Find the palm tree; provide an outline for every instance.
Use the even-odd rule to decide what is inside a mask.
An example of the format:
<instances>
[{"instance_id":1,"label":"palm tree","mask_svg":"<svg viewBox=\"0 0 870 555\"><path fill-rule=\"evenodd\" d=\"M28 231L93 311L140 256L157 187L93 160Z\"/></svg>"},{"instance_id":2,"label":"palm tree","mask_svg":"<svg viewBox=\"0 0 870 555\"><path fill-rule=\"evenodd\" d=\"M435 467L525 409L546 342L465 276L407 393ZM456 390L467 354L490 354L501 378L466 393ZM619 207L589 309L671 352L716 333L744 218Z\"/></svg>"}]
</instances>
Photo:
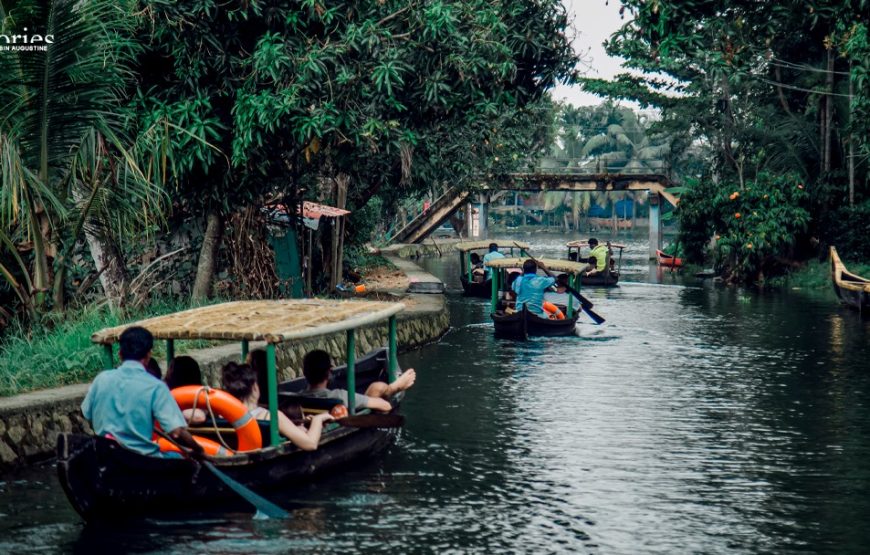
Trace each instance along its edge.
<instances>
[{"instance_id":1,"label":"palm tree","mask_svg":"<svg viewBox=\"0 0 870 555\"><path fill-rule=\"evenodd\" d=\"M126 280L124 265L112 241L122 230L139 227L151 222L165 196L154 183L165 171L146 176L135 160L145 157L123 133L122 109L136 47L130 40L133 28L132 5L119 0L24 0L7 10L0 0L0 34L40 34L39 49L4 52L0 59L0 256L0 276L10 285L30 317L46 305L46 294L53 289L57 307L63 304L63 271L66 255L84 233L109 300L119 303ZM158 152L151 150L151 168Z\"/></svg>"}]
</instances>

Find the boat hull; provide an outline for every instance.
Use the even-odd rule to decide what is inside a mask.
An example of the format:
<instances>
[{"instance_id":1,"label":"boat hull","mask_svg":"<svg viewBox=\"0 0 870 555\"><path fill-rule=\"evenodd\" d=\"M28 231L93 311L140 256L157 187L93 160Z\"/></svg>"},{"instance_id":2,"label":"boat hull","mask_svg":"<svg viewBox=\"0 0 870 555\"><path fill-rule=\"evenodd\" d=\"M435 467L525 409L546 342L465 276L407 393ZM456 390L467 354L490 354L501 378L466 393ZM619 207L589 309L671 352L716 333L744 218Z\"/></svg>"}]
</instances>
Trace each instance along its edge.
<instances>
[{"instance_id":1,"label":"boat hull","mask_svg":"<svg viewBox=\"0 0 870 555\"><path fill-rule=\"evenodd\" d=\"M508 314L500 310L491 314L496 337L524 340L530 337L541 336L570 336L576 334L575 328L579 315L575 314L572 318L567 318L563 320L553 320L539 317L525 310ZM559 310L566 311L565 307L561 306Z\"/></svg>"},{"instance_id":2,"label":"boat hull","mask_svg":"<svg viewBox=\"0 0 870 555\"><path fill-rule=\"evenodd\" d=\"M590 276L581 276L581 285L585 287L610 287L618 285L619 275L617 272L610 272L609 275L602 274Z\"/></svg>"},{"instance_id":3,"label":"boat hull","mask_svg":"<svg viewBox=\"0 0 870 555\"><path fill-rule=\"evenodd\" d=\"M677 257L669 255L660 250L656 251L657 256L658 264L665 267L678 268L683 266L683 262L682 258Z\"/></svg>"},{"instance_id":4,"label":"boat hull","mask_svg":"<svg viewBox=\"0 0 870 555\"><path fill-rule=\"evenodd\" d=\"M489 299L492 293L491 290L492 284L491 280L488 279L482 282L469 281L466 276L461 276L460 280L462 284L464 296L476 298L482 298Z\"/></svg>"},{"instance_id":5,"label":"boat hull","mask_svg":"<svg viewBox=\"0 0 870 555\"><path fill-rule=\"evenodd\" d=\"M857 310L863 315L867 314L870 309L870 280L849 272L841 261L835 248L831 247L830 251L832 284L835 292L842 304Z\"/></svg>"}]
</instances>

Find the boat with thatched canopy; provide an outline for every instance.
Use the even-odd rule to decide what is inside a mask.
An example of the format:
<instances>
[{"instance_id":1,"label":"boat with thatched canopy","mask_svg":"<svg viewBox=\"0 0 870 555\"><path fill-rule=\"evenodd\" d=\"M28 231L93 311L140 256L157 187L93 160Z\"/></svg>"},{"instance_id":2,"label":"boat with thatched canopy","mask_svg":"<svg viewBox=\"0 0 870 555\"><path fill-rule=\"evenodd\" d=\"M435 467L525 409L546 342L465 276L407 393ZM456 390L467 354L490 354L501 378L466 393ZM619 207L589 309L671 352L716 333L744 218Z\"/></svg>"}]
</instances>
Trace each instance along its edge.
<instances>
[{"instance_id":1,"label":"boat with thatched canopy","mask_svg":"<svg viewBox=\"0 0 870 555\"><path fill-rule=\"evenodd\" d=\"M615 270L610 253L608 252L605 262L605 267L610 271L605 271L591 276L581 275L580 279L583 286L599 286L608 287L617 286L621 272L621 264L623 251L626 247L626 245L614 243L609 243L610 247L619 249L618 259ZM584 258L580 256L580 250L590 248L588 241L571 241L566 244L568 251L568 260L574 262L590 262L590 258Z\"/></svg>"},{"instance_id":2,"label":"boat with thatched canopy","mask_svg":"<svg viewBox=\"0 0 870 555\"><path fill-rule=\"evenodd\" d=\"M562 316L546 318L538 316L525 309L515 311L515 301L512 297L511 284L515 278L510 274L521 274L516 269L522 267L525 258L505 258L487 262L486 266L493 268L493 277L491 287L491 316L496 336L521 340L525 340L533 336L564 336L575 335L575 326L579 315L569 294L569 301L566 305L552 304ZM568 285L576 290L580 289L580 275L586 264L554 259L540 259L550 271L567 274Z\"/></svg>"},{"instance_id":3,"label":"boat with thatched canopy","mask_svg":"<svg viewBox=\"0 0 870 555\"><path fill-rule=\"evenodd\" d=\"M495 243L499 246L499 252L507 252L508 256L513 257L516 249L522 257L530 247L527 243L508 240L480 240L482 241L460 242L453 246L460 254L460 278L465 296L480 298L490 298L491 280L487 278L485 274L475 275L474 270L475 264L471 261L474 254L481 256L473 251L488 251L490 244Z\"/></svg>"},{"instance_id":4,"label":"boat with thatched canopy","mask_svg":"<svg viewBox=\"0 0 870 555\"><path fill-rule=\"evenodd\" d=\"M842 303L856 309L863 315L866 310L870 309L870 280L849 272L843 263L834 247L830 247L831 270L832 282L835 292Z\"/></svg>"},{"instance_id":5,"label":"boat with thatched canopy","mask_svg":"<svg viewBox=\"0 0 870 555\"><path fill-rule=\"evenodd\" d=\"M232 302L193 309L99 331L91 339L105 348L105 368L115 367L113 346L126 328L135 325L147 328L157 340L165 340L168 359L174 356L176 340L239 341L243 361L252 342L266 342L269 421L258 421L263 446L211 459L213 466L239 483L263 495L274 495L280 488L351 461L364 460L386 448L395 436L396 429L344 427L334 423L327 423L316 451L304 451L278 436L278 411L291 407L309 412L328 409L338 400L304 397L298 393L305 388L304 377L278 383L276 351L280 345L337 332L346 332L346 366L334 369L329 387L348 390L348 413L354 415L354 396L376 380L393 382L399 372L397 360L396 315L405 308L402 303L359 300L308 299L304 300L251 301ZM57 469L61 484L75 510L87 521L145 516L160 517L179 512L221 510L247 506L217 475L191 460L145 456L125 448L112 439L64 432L57 439ZM356 360L356 328L384 325L389 344ZM211 432L231 449L237 448L231 423L214 421L191 429L191 433L204 436ZM401 400L401 393L390 399L395 414Z\"/></svg>"}]
</instances>

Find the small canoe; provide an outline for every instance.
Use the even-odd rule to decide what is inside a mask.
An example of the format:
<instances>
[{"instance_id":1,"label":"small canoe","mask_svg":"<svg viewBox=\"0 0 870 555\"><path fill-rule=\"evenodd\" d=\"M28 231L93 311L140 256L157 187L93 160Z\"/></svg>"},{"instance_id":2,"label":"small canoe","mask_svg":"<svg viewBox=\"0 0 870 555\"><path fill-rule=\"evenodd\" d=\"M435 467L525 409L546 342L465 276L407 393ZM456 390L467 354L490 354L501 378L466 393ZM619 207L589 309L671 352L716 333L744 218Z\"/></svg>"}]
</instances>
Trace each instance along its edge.
<instances>
[{"instance_id":1,"label":"small canoe","mask_svg":"<svg viewBox=\"0 0 870 555\"><path fill-rule=\"evenodd\" d=\"M612 287L617 285L620 277L622 255L626 245L615 243L609 243L611 248L619 249L618 263L615 269L609 253L605 264L611 268L609 273L601 273L592 276L580 275L581 285L585 287ZM568 251L568 260L574 262L583 261L587 259L580 257L580 250L590 248L588 241L571 241L566 244Z\"/></svg>"},{"instance_id":2,"label":"small canoe","mask_svg":"<svg viewBox=\"0 0 870 555\"><path fill-rule=\"evenodd\" d=\"M460 253L460 281L462 285L464 297L483 298L487 299L491 297L491 279L486 279L480 282L474 280L473 271L474 267L471 260L473 251L488 251L490 245L494 243L499 246L499 251L506 251L510 256L514 255L515 248L520 254L531 247L527 243L510 240L480 240L482 241L461 242L454 245L454 249Z\"/></svg>"},{"instance_id":3,"label":"small canoe","mask_svg":"<svg viewBox=\"0 0 870 555\"><path fill-rule=\"evenodd\" d=\"M530 337L537 336L568 336L576 334L575 329L579 314L574 314L572 318L568 318L561 320L543 318L525 310L509 313L499 309L491 315L495 330L496 337L520 340L526 340ZM566 307L557 305L562 312L566 314Z\"/></svg>"},{"instance_id":4,"label":"small canoe","mask_svg":"<svg viewBox=\"0 0 870 555\"><path fill-rule=\"evenodd\" d=\"M855 309L862 313L870 308L870 280L849 272L839 257L835 248L831 246L830 251L832 278L832 282L835 292L842 303Z\"/></svg>"},{"instance_id":5,"label":"small canoe","mask_svg":"<svg viewBox=\"0 0 870 555\"><path fill-rule=\"evenodd\" d=\"M656 251L658 263L661 266L669 267L674 268L678 268L683 266L683 262L682 258L676 257L672 255L667 254L662 251L657 249Z\"/></svg>"}]
</instances>

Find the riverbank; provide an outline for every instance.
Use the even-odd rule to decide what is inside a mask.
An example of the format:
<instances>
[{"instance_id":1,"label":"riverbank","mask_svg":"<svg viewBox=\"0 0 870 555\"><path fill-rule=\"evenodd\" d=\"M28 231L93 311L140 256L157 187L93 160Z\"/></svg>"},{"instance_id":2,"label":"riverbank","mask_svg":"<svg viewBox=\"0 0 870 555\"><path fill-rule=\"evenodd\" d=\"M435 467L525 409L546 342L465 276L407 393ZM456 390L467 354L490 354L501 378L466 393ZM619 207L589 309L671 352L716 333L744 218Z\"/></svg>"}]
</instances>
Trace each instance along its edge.
<instances>
[{"instance_id":1,"label":"riverbank","mask_svg":"<svg viewBox=\"0 0 870 555\"><path fill-rule=\"evenodd\" d=\"M770 287L794 290L802 290L820 292L825 291L834 296L831 279L831 265L830 260L819 261L815 259L809 261L802 267L782 276L770 280L769 285ZM866 277L870 275L870 263L864 263L845 261L846 266L850 272Z\"/></svg>"},{"instance_id":2,"label":"riverbank","mask_svg":"<svg viewBox=\"0 0 870 555\"><path fill-rule=\"evenodd\" d=\"M53 456L57 435L61 432L93 433L88 423L81 415L80 406L92 378L101 366L98 358L82 383L20 394L0 399L0 472L34 461ZM407 352L439 339L449 329L449 316L443 295L410 293L401 296L378 292L379 297L390 296L392 300L405 302L407 308L396 317L399 352ZM302 357L310 350L323 349L337 360L344 360L347 334L341 332L321 335L304 341L278 345L278 380L287 380L298 376ZM226 362L240 359L240 345L234 343L212 347L187 350L187 354L197 359L202 370L204 382L214 387L220 385L220 369ZM387 343L387 327L385 323L361 328L356 335L356 350L358 357ZM62 361L63 351L56 353ZM95 330L89 329L87 337ZM179 342L182 350L185 342ZM261 346L255 343L250 348Z\"/></svg>"}]
</instances>

